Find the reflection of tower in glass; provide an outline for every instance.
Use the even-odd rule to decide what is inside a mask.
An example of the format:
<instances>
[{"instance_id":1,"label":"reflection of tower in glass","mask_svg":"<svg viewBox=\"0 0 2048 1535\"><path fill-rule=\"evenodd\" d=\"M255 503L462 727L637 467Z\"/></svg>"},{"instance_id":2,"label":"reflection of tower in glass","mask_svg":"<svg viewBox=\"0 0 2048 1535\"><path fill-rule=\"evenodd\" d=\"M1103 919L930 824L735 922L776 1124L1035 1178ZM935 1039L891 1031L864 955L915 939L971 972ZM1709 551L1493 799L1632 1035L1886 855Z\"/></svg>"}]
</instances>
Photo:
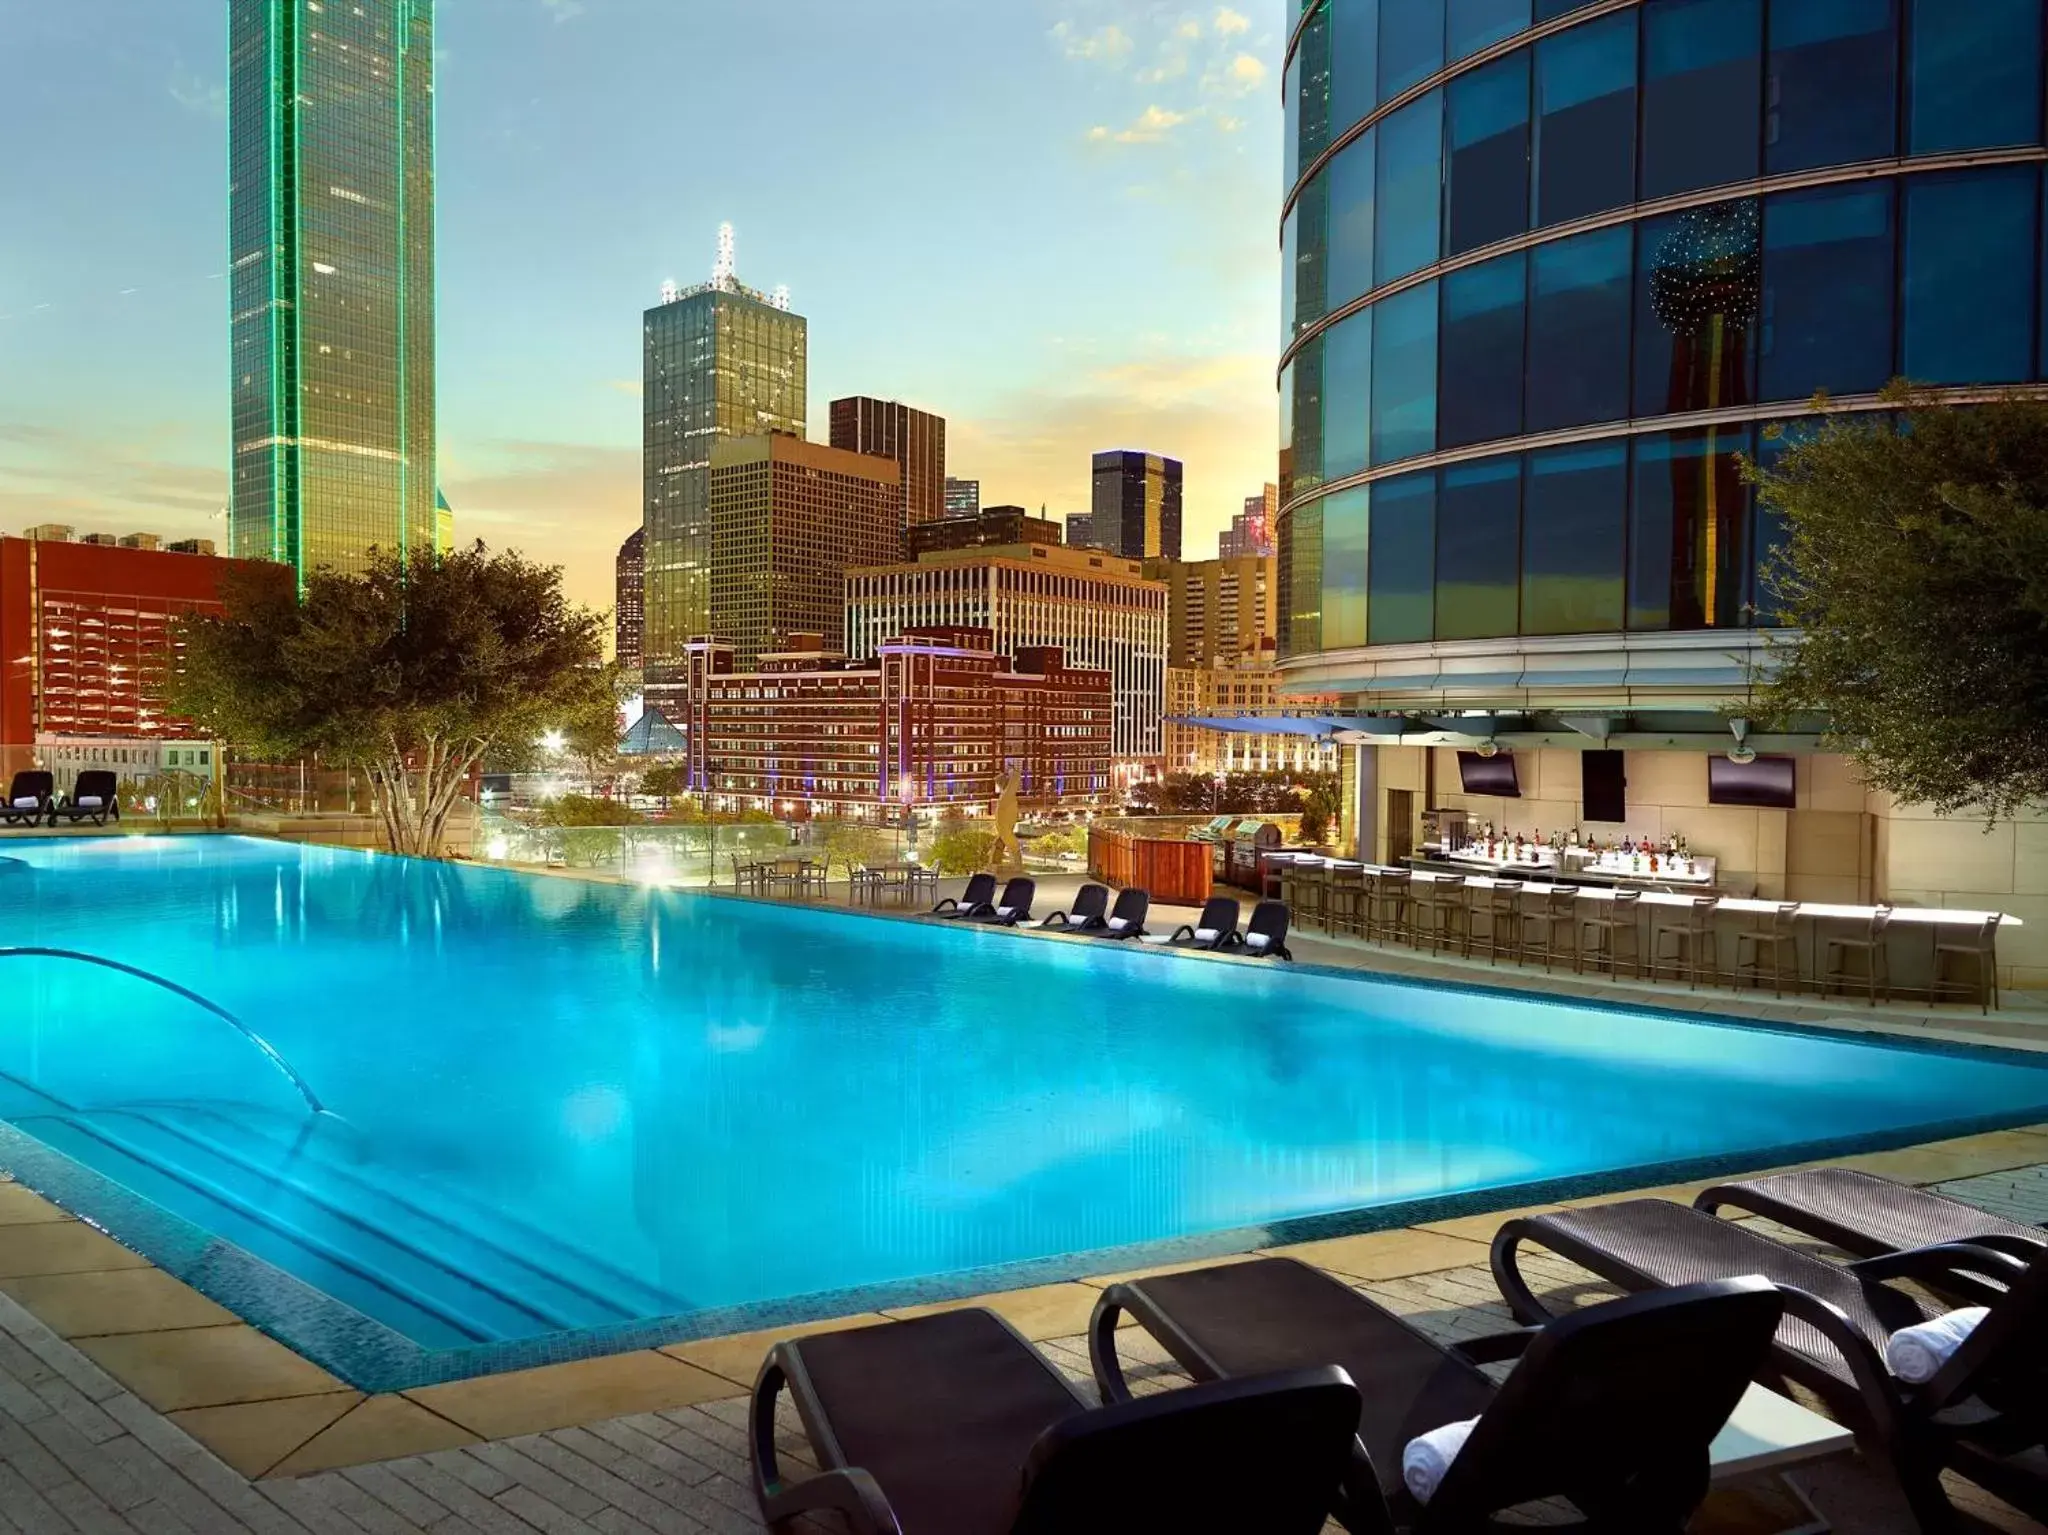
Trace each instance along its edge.
<instances>
[{"instance_id":1,"label":"reflection of tower in glass","mask_svg":"<svg viewBox=\"0 0 2048 1535\"><path fill-rule=\"evenodd\" d=\"M1656 317L1672 338L1667 411L1681 413L1750 404L1748 356L1759 308L1761 267L1759 207L1754 199L1716 204L1682 214L1655 254L1651 276L1651 304ZM1699 457L1672 454L1671 598L1669 620L1674 629L1734 623L1743 534L1743 498L1716 428L1708 427Z\"/></svg>"}]
</instances>

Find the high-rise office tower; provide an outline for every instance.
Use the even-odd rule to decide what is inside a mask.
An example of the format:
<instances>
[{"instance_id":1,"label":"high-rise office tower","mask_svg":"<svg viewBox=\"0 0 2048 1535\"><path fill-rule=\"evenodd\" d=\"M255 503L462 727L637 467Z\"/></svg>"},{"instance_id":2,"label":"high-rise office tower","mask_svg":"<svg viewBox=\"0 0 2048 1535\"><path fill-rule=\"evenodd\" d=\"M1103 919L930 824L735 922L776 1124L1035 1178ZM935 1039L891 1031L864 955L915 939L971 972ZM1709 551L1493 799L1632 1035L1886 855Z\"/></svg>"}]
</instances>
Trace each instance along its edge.
<instances>
[{"instance_id":1,"label":"high-rise office tower","mask_svg":"<svg viewBox=\"0 0 2048 1535\"><path fill-rule=\"evenodd\" d=\"M1246 498L1243 512L1232 519L1232 527L1219 535L1219 559L1273 556L1272 529L1277 510L1278 486L1268 483L1260 495Z\"/></svg>"},{"instance_id":2,"label":"high-rise office tower","mask_svg":"<svg viewBox=\"0 0 2048 1535\"><path fill-rule=\"evenodd\" d=\"M752 668L762 656L789 646L796 635L828 637L836 647L842 631L846 569L885 563L900 557L901 471L882 455L859 455L779 433L719 442L713 447L707 509L711 528L711 635L731 645L742 668Z\"/></svg>"},{"instance_id":3,"label":"high-rise office tower","mask_svg":"<svg viewBox=\"0 0 2048 1535\"><path fill-rule=\"evenodd\" d=\"M234 556L287 562L303 575L317 566L359 569L370 547L409 548L437 541L435 390L433 0L358 0L324 7L271 0L229 0L229 192L233 462L230 543Z\"/></svg>"},{"instance_id":4,"label":"high-rise office tower","mask_svg":"<svg viewBox=\"0 0 2048 1535\"><path fill-rule=\"evenodd\" d=\"M1068 547L1079 548L1100 548L1105 547L1097 538L1093 513L1070 513L1065 516L1065 541Z\"/></svg>"},{"instance_id":5,"label":"high-rise office tower","mask_svg":"<svg viewBox=\"0 0 2048 1535\"><path fill-rule=\"evenodd\" d=\"M948 476L944 483L945 516L950 517L977 516L981 508L981 481L961 479Z\"/></svg>"},{"instance_id":6,"label":"high-rise office tower","mask_svg":"<svg viewBox=\"0 0 2048 1535\"><path fill-rule=\"evenodd\" d=\"M1179 460L1142 452L1112 451L1093 455L1092 540L1127 558L1181 558L1183 467Z\"/></svg>"},{"instance_id":7,"label":"high-rise office tower","mask_svg":"<svg viewBox=\"0 0 2048 1535\"><path fill-rule=\"evenodd\" d=\"M712 446L720 440L782 431L800 438L806 433L807 322L789 310L785 288L771 295L740 285L735 273L732 228L720 229L719 257L710 282L685 290L666 284L661 303L644 316L644 519L646 546L644 666L651 682L675 680L689 640L712 633L709 474Z\"/></svg>"},{"instance_id":8,"label":"high-rise office tower","mask_svg":"<svg viewBox=\"0 0 2048 1535\"><path fill-rule=\"evenodd\" d=\"M895 402L852 396L830 403L829 445L843 451L890 458L901 468L903 512L898 537L907 535L908 528L946 516L945 419Z\"/></svg>"},{"instance_id":9,"label":"high-rise office tower","mask_svg":"<svg viewBox=\"0 0 2048 1535\"><path fill-rule=\"evenodd\" d=\"M634 529L618 550L615 567L615 657L622 668L637 671L642 669L644 654L645 592L645 526Z\"/></svg>"}]
</instances>

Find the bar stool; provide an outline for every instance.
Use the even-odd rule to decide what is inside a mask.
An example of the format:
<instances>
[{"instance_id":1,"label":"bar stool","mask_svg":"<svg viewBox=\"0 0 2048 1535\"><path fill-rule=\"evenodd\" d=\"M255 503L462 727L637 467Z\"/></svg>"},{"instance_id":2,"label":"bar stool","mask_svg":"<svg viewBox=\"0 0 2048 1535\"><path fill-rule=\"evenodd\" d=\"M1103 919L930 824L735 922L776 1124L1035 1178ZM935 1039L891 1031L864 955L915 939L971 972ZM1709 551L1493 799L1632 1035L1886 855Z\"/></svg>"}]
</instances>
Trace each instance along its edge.
<instances>
[{"instance_id":1,"label":"bar stool","mask_svg":"<svg viewBox=\"0 0 2048 1535\"><path fill-rule=\"evenodd\" d=\"M1522 913L1523 957L1530 960L1541 957L1547 974L1555 960L1568 953L1576 958L1578 947L1577 913L1580 892L1573 886L1559 886L1528 893L1534 897L1534 907L1525 906ZM1532 936L1532 929L1540 930L1540 936Z\"/></svg>"},{"instance_id":2,"label":"bar stool","mask_svg":"<svg viewBox=\"0 0 2048 1535\"><path fill-rule=\"evenodd\" d=\"M1329 931L1363 937L1366 925L1367 884L1364 870L1336 868L1329 871L1325 889L1325 919Z\"/></svg>"},{"instance_id":3,"label":"bar stool","mask_svg":"<svg viewBox=\"0 0 2048 1535\"><path fill-rule=\"evenodd\" d=\"M1797 940L1796 923L1800 908L1798 903L1778 903L1771 914L1736 936L1735 983L1739 986L1744 976L1751 976L1759 985L1767 969L1772 980L1775 996L1781 996L1785 971L1784 956L1790 953L1790 970L1795 992L1804 989Z\"/></svg>"},{"instance_id":4,"label":"bar stool","mask_svg":"<svg viewBox=\"0 0 2048 1535\"><path fill-rule=\"evenodd\" d=\"M1487 930L1484 936L1490 964L1497 964L1504 948L1512 959L1518 951L1521 936L1519 899L1523 886L1522 882L1496 879L1486 886L1474 888L1467 924L1466 955L1470 956L1480 937L1473 926L1481 917L1486 920Z\"/></svg>"},{"instance_id":5,"label":"bar stool","mask_svg":"<svg viewBox=\"0 0 2048 1535\"><path fill-rule=\"evenodd\" d=\"M1718 935L1713 925L1713 913L1720 903L1720 896L1691 896L1684 908L1652 907L1652 953L1650 959L1650 980L1657 980L1662 966L1666 939L1673 941L1672 967L1674 980L1683 972L1691 989L1696 989L1703 967L1711 984L1718 976Z\"/></svg>"},{"instance_id":6,"label":"bar stool","mask_svg":"<svg viewBox=\"0 0 2048 1535\"><path fill-rule=\"evenodd\" d=\"M1461 876L1447 876L1417 882L1414 887L1414 943L1419 948L1426 941L1433 956L1445 945L1454 942L1469 949L1470 913L1466 897L1466 882Z\"/></svg>"},{"instance_id":7,"label":"bar stool","mask_svg":"<svg viewBox=\"0 0 2048 1535\"><path fill-rule=\"evenodd\" d=\"M1578 940L1574 960L1574 973L1583 973L1583 963L1590 954L1597 967L1604 959L1610 977L1618 975L1620 936L1628 936L1633 977L1640 978L1642 972L1641 937L1637 919L1641 892L1616 890L1611 899L1590 900L1579 916Z\"/></svg>"},{"instance_id":8,"label":"bar stool","mask_svg":"<svg viewBox=\"0 0 2048 1535\"><path fill-rule=\"evenodd\" d=\"M1891 907L1881 905L1875 909L1860 935L1829 937L1825 942L1826 963L1822 978L1823 993L1833 988L1845 990L1848 982L1856 978L1847 968L1848 956L1854 952L1864 955L1863 975L1870 1004L1874 1006L1882 986L1885 1001L1890 1001L1887 931L1893 912Z\"/></svg>"},{"instance_id":9,"label":"bar stool","mask_svg":"<svg viewBox=\"0 0 2048 1535\"><path fill-rule=\"evenodd\" d=\"M1320 863L1301 862L1291 865L1283 874L1282 885L1285 898L1296 926L1313 926L1326 930L1327 908L1328 870Z\"/></svg>"},{"instance_id":10,"label":"bar stool","mask_svg":"<svg viewBox=\"0 0 2048 1535\"><path fill-rule=\"evenodd\" d=\"M1374 872L1368 878L1365 937L1378 941L1403 941L1411 935L1411 910L1412 876L1409 870Z\"/></svg>"},{"instance_id":11,"label":"bar stool","mask_svg":"<svg viewBox=\"0 0 2048 1535\"><path fill-rule=\"evenodd\" d=\"M1961 992L1966 999L1973 998L1980 1002L1980 1011L1988 1014L1989 1009L2000 1005L1995 950L1996 933L2002 919L1999 914L1990 914L1967 936L1936 942L1934 977L1931 989L1937 1002L1946 993ZM1944 979L1945 962L1952 957L1971 960L1972 974L1969 983Z\"/></svg>"}]
</instances>

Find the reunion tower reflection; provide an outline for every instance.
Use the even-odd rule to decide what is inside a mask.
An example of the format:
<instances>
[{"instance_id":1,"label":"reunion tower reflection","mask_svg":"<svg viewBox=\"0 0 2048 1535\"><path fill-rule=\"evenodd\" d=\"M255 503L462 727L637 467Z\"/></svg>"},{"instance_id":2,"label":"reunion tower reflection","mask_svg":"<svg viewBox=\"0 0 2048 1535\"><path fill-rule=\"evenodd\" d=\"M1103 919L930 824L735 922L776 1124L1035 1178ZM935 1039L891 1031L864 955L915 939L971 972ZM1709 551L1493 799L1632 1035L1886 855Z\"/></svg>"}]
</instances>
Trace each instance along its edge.
<instances>
[{"instance_id":1,"label":"reunion tower reflection","mask_svg":"<svg viewBox=\"0 0 2048 1535\"><path fill-rule=\"evenodd\" d=\"M1759 207L1752 198L1692 210L1680 216L1657 248L1652 264L1650 300L1656 319L1672 337L1667 410L1675 414L1752 404L1751 361L1759 312L1761 264ZM1733 454L1747 443L1748 426L1704 428L1701 452L1671 453L1669 627L1680 630L1740 623L1747 504Z\"/></svg>"}]
</instances>

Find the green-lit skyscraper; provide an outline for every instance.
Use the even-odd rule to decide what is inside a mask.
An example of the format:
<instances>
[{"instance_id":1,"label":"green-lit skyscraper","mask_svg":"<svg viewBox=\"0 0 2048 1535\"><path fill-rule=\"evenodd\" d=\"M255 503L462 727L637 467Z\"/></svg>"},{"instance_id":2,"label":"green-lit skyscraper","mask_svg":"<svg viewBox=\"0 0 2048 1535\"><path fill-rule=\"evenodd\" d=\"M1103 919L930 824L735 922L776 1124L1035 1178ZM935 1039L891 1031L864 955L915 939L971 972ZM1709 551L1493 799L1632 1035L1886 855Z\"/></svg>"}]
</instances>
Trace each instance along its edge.
<instances>
[{"instance_id":1,"label":"green-lit skyscraper","mask_svg":"<svg viewBox=\"0 0 2048 1535\"><path fill-rule=\"evenodd\" d=\"M658 305L644 315L644 384L645 670L651 685L674 680L688 640L711 633L709 482L712 445L720 439L782 432L804 437L807 419L807 322L789 310L787 292L767 294L740 285L734 271L732 228L722 225L718 260L710 282L685 290L668 284Z\"/></svg>"},{"instance_id":2,"label":"green-lit skyscraper","mask_svg":"<svg viewBox=\"0 0 2048 1535\"><path fill-rule=\"evenodd\" d=\"M231 545L235 556L283 561L304 573L322 565L357 569L370 547L407 548L440 540L436 513L433 0L229 0L230 254L233 438Z\"/></svg>"}]
</instances>

